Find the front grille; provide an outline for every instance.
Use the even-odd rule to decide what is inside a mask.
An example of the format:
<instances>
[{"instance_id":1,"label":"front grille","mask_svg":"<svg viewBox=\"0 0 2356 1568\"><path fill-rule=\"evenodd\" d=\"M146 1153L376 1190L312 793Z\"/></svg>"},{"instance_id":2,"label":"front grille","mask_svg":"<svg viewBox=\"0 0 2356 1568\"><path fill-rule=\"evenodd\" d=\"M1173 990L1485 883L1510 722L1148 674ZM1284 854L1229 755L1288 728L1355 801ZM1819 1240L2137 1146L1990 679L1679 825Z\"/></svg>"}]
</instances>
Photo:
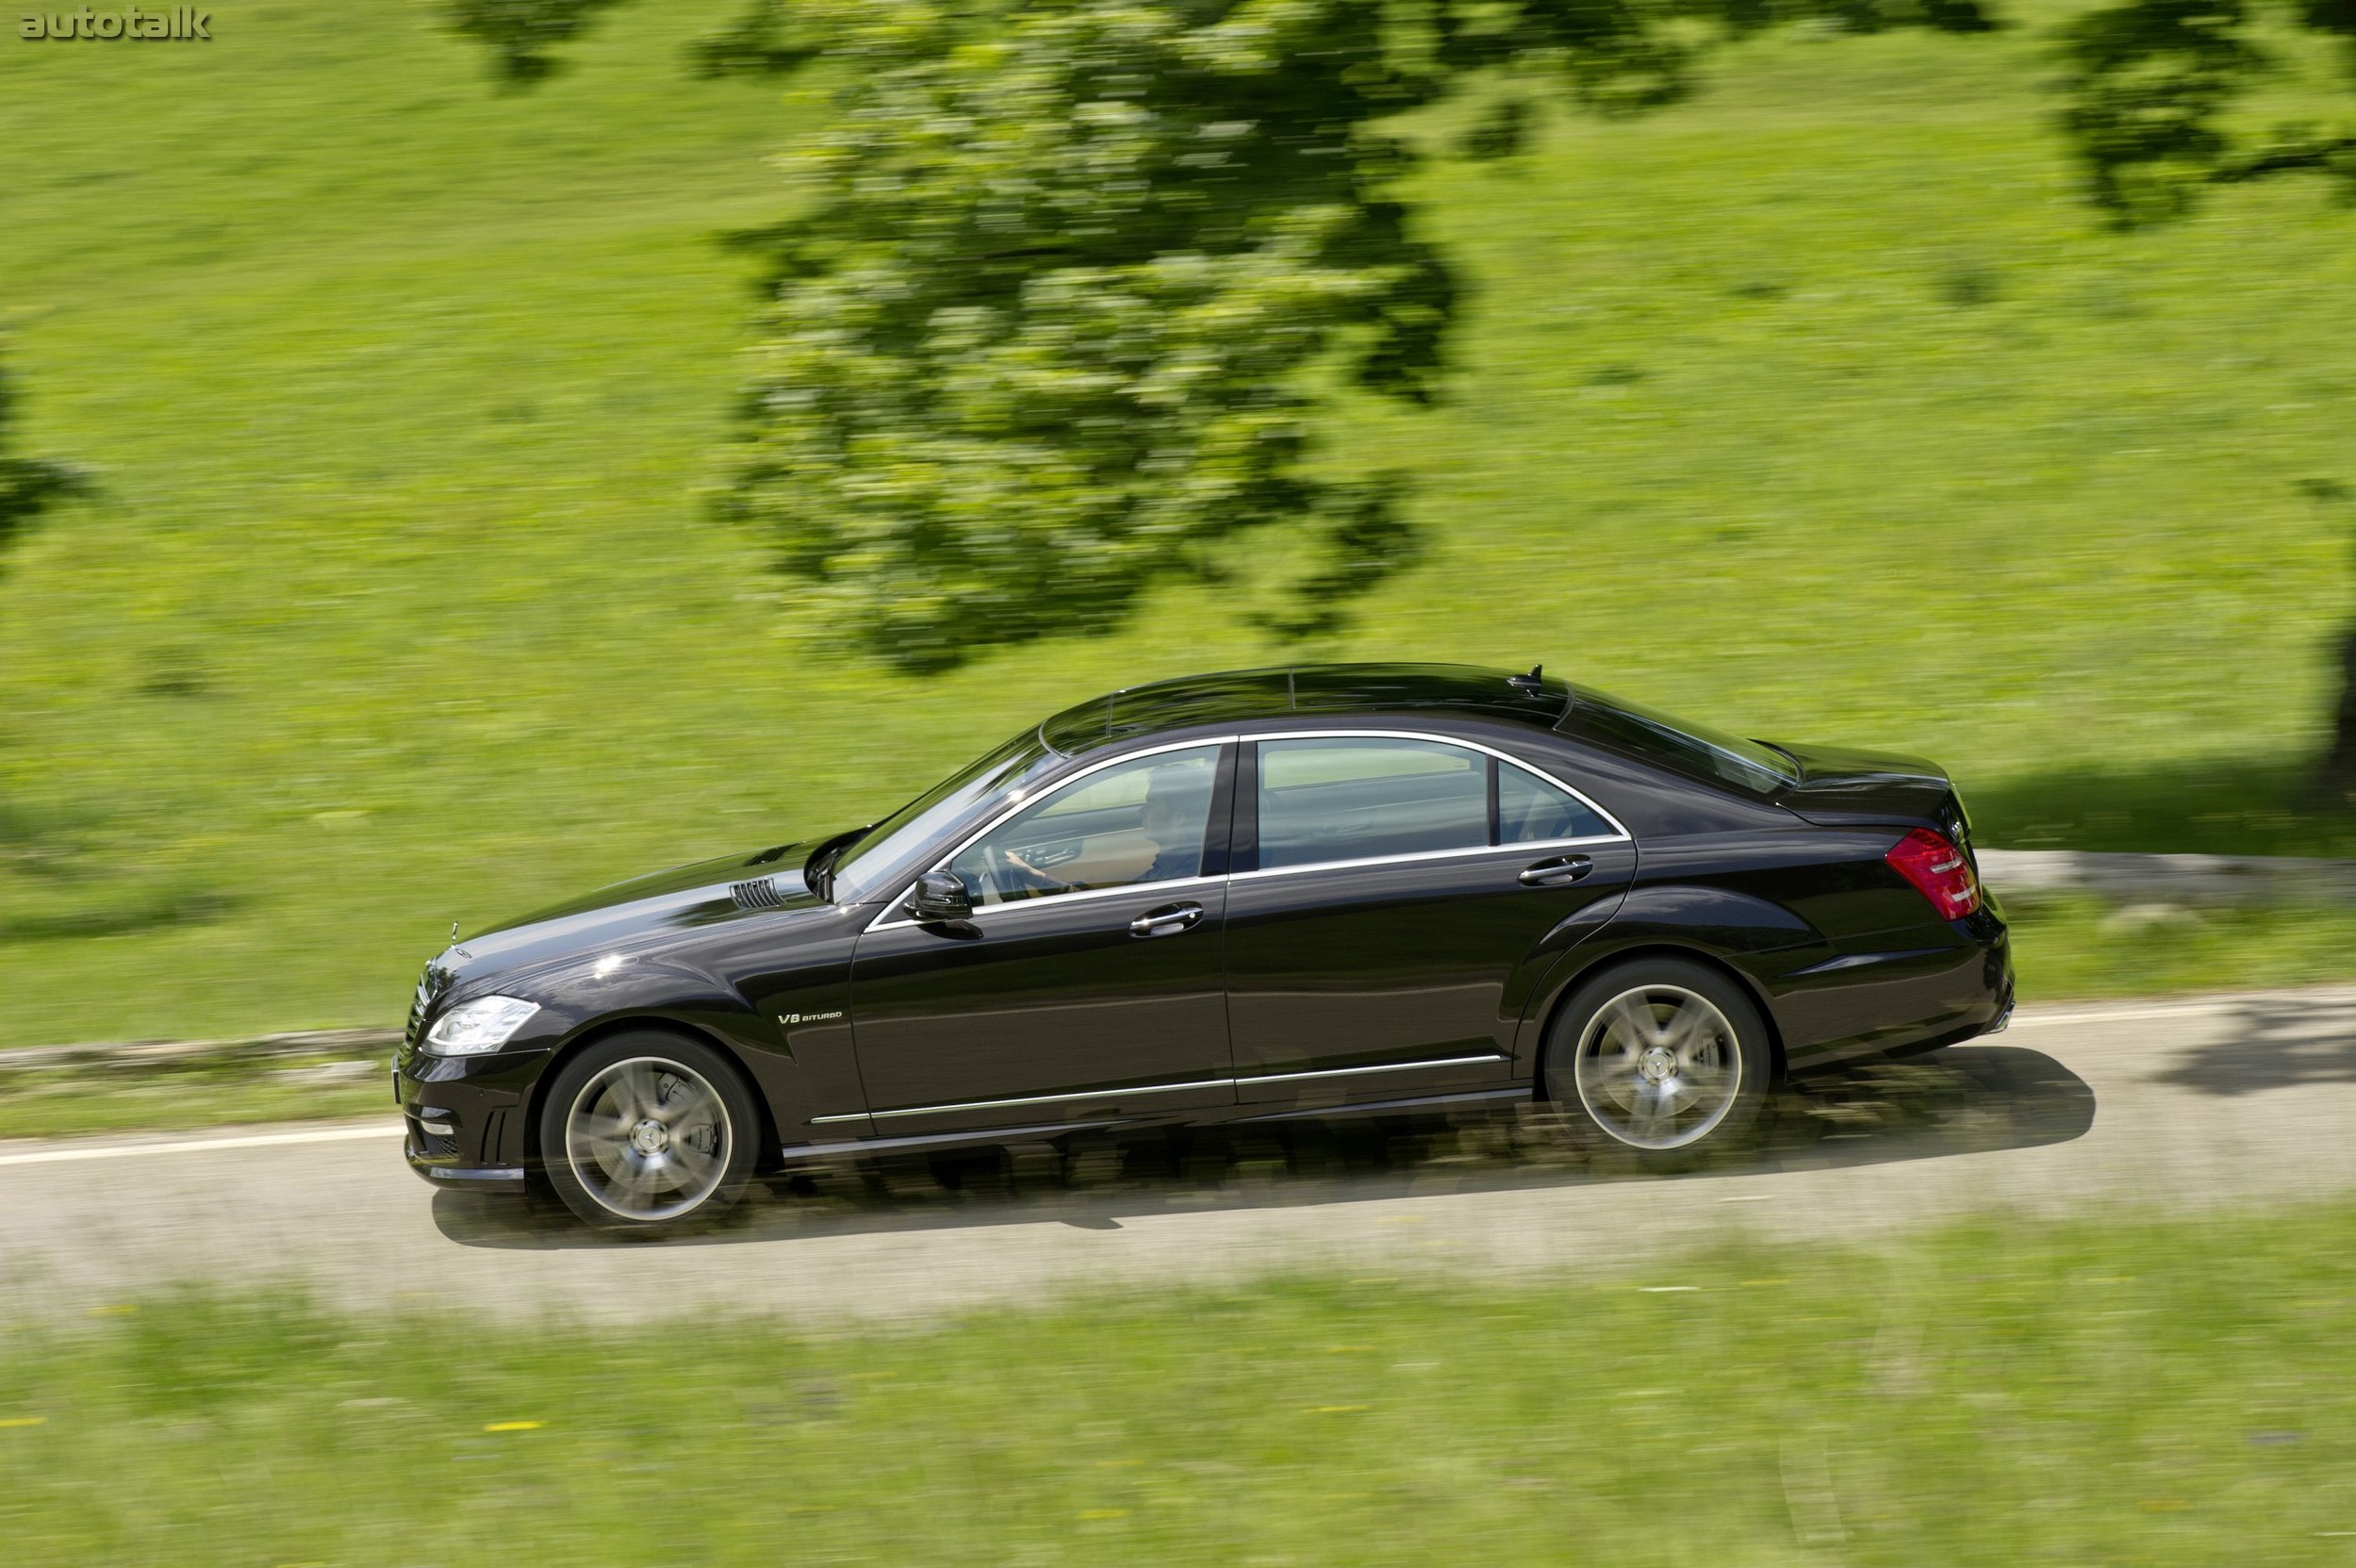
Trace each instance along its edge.
<instances>
[{"instance_id":1,"label":"front grille","mask_svg":"<svg viewBox=\"0 0 2356 1568\"><path fill-rule=\"evenodd\" d=\"M404 1028L404 1055L414 1050L418 1044L422 1027L437 999L448 985L450 977L447 972L437 967L438 960L428 962L416 987Z\"/></svg>"},{"instance_id":2,"label":"front grille","mask_svg":"<svg viewBox=\"0 0 2356 1568\"><path fill-rule=\"evenodd\" d=\"M766 877L733 884L731 889L731 896L739 907L747 909L776 909L784 907L784 900L778 890L773 879Z\"/></svg>"}]
</instances>

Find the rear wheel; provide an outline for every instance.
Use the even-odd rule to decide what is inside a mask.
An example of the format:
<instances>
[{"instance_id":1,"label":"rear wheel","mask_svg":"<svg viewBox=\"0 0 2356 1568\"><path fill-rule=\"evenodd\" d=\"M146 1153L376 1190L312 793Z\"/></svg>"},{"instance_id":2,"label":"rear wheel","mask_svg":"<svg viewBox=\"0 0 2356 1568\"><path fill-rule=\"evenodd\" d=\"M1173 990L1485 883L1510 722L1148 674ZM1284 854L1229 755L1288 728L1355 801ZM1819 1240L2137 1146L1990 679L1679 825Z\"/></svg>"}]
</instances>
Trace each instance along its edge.
<instances>
[{"instance_id":1,"label":"rear wheel","mask_svg":"<svg viewBox=\"0 0 2356 1568\"><path fill-rule=\"evenodd\" d=\"M1755 1126L1769 1088L1773 1058L1763 1018L1740 987L1717 970L1687 960L1656 959L1616 966L1584 982L1561 1010L1548 1035L1542 1076L1543 1090L1571 1123L1610 1146L1633 1150L1647 1166L1662 1169L1685 1169L1741 1141Z\"/></svg>"},{"instance_id":2,"label":"rear wheel","mask_svg":"<svg viewBox=\"0 0 2356 1568\"><path fill-rule=\"evenodd\" d=\"M577 1216L597 1229L654 1234L686 1230L716 1217L740 1197L750 1180L758 1150L759 1112L732 1065L709 1046L668 1033L643 1030L601 1040L564 1065L551 1085L539 1114L542 1166L552 1189Z\"/></svg>"}]
</instances>

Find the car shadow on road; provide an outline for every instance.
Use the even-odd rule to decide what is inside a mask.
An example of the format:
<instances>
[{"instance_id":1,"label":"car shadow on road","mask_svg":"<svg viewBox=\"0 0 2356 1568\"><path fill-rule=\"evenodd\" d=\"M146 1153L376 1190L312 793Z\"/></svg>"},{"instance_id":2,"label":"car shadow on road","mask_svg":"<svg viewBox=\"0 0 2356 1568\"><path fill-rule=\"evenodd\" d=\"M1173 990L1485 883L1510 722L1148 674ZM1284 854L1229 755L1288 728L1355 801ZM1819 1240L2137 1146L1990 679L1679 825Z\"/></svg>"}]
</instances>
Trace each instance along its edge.
<instances>
[{"instance_id":1,"label":"car shadow on road","mask_svg":"<svg viewBox=\"0 0 2356 1568\"><path fill-rule=\"evenodd\" d=\"M446 1238L468 1246L510 1249L717 1245L965 1227L1052 1223L1091 1230L1121 1230L1123 1220L1173 1213L1343 1203L1457 1193L1591 1185L1625 1180L1705 1180L1874 1164L2062 1143L2084 1134L2096 1115L2092 1089L2055 1059L2023 1048L1971 1044L1916 1059L1855 1065L1779 1091L1764 1135L1751 1150L1685 1176L1658 1178L1615 1153L1580 1147L1531 1114L1456 1119L1303 1121L1274 1129L1151 1130L1077 1142L1067 1149L845 1163L771 1179L711 1230L653 1242L589 1232L552 1201L439 1192L433 1218Z\"/></svg>"},{"instance_id":2,"label":"car shadow on road","mask_svg":"<svg viewBox=\"0 0 2356 1568\"><path fill-rule=\"evenodd\" d=\"M2253 998L2238 1005L2215 1038L2189 1050L2152 1081L2220 1096L2238 1096L2270 1089L2334 1083L2356 1083L2356 1000L2339 1005L2320 1005L2313 997L2297 999Z\"/></svg>"}]
</instances>

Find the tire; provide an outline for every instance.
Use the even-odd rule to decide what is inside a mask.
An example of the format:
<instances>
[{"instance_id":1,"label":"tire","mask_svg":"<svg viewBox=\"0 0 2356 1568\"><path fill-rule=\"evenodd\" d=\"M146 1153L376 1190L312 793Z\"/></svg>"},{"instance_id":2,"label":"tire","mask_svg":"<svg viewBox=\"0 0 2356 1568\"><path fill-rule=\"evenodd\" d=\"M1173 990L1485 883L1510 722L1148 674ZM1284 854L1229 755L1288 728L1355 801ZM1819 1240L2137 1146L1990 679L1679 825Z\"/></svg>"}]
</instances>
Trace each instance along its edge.
<instances>
[{"instance_id":1,"label":"tire","mask_svg":"<svg viewBox=\"0 0 2356 1568\"><path fill-rule=\"evenodd\" d=\"M1664 1171L1689 1169L1743 1143L1755 1130L1771 1088L1774 1058L1764 1018L1739 985L1715 968L1689 960L1658 958L1615 966L1583 982L1562 1007L1548 1032L1540 1074L1541 1091L1586 1143L1633 1154L1644 1167Z\"/></svg>"},{"instance_id":2,"label":"tire","mask_svg":"<svg viewBox=\"0 0 2356 1568\"><path fill-rule=\"evenodd\" d=\"M542 1169L551 1190L584 1222L601 1230L649 1235L675 1234L714 1221L743 1196L750 1182L760 1150L762 1125L757 1106L733 1064L712 1047L668 1032L634 1031L599 1041L564 1065L549 1086L537 1118Z\"/></svg>"}]
</instances>

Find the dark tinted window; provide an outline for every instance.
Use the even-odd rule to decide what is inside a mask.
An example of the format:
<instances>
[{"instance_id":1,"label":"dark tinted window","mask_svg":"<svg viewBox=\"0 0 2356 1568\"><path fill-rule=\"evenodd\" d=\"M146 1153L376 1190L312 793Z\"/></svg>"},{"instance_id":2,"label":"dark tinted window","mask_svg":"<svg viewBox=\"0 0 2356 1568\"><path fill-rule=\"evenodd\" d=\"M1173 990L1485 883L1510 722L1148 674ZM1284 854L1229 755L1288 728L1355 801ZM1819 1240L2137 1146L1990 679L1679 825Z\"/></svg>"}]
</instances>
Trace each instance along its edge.
<instances>
[{"instance_id":1,"label":"dark tinted window","mask_svg":"<svg viewBox=\"0 0 2356 1568\"><path fill-rule=\"evenodd\" d=\"M1518 767L1500 764L1498 784L1499 844L1506 844L1610 835L1614 829L1598 813L1569 793Z\"/></svg>"},{"instance_id":2,"label":"dark tinted window","mask_svg":"<svg viewBox=\"0 0 2356 1568\"><path fill-rule=\"evenodd\" d=\"M1269 868L1486 846L1489 842L1487 756L1467 749L1434 741L1382 737L1335 736L1262 742L1259 748L1258 820L1260 868Z\"/></svg>"},{"instance_id":3,"label":"dark tinted window","mask_svg":"<svg viewBox=\"0 0 2356 1568\"><path fill-rule=\"evenodd\" d=\"M1686 772L1724 781L1759 794L1769 794L1797 782L1789 760L1766 746L1582 686L1557 730Z\"/></svg>"}]
</instances>

